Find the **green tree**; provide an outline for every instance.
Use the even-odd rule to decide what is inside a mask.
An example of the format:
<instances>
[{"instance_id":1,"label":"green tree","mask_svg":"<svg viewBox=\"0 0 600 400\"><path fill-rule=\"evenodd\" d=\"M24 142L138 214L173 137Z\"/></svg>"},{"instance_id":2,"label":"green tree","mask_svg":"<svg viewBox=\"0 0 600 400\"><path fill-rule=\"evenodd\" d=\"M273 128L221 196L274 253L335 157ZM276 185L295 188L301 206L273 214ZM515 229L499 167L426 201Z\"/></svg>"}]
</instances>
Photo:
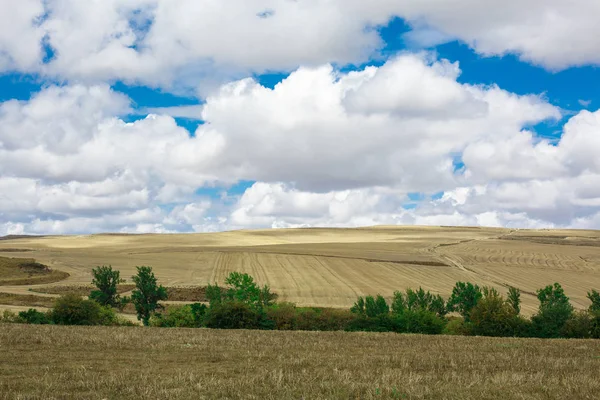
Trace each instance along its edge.
<instances>
[{"instance_id":1,"label":"green tree","mask_svg":"<svg viewBox=\"0 0 600 400\"><path fill-rule=\"evenodd\" d=\"M591 302L592 303L589 308L589 311L593 313L600 313L600 293L595 290L591 290L593 291L587 293L587 297Z\"/></svg>"},{"instance_id":2,"label":"green tree","mask_svg":"<svg viewBox=\"0 0 600 400\"><path fill-rule=\"evenodd\" d=\"M145 326L147 327L151 316L155 313L157 309L163 309L164 307L157 302L167 299L167 291L163 286L157 284L157 280L153 272L151 267L145 266L137 267L137 275L133 275L132 279L136 286L136 290L133 290L131 298L136 310L138 319L142 321Z\"/></svg>"},{"instance_id":3,"label":"green tree","mask_svg":"<svg viewBox=\"0 0 600 400\"><path fill-rule=\"evenodd\" d=\"M224 294L226 299L231 302L232 301L238 302L246 304L255 309L261 309L270 306L274 303L275 296L270 290L269 286L265 285L261 288L255 283L253 278L249 274L236 272L231 272L225 281L227 287Z\"/></svg>"},{"instance_id":4,"label":"green tree","mask_svg":"<svg viewBox=\"0 0 600 400\"><path fill-rule=\"evenodd\" d=\"M357 300L351 308L350 311L353 313L365 316L366 314L365 300L362 296L357 298Z\"/></svg>"},{"instance_id":5,"label":"green tree","mask_svg":"<svg viewBox=\"0 0 600 400\"><path fill-rule=\"evenodd\" d=\"M395 291L394 296L392 302L392 313L395 314L402 314L407 308L407 306L405 298L403 293L399 291Z\"/></svg>"},{"instance_id":6,"label":"green tree","mask_svg":"<svg viewBox=\"0 0 600 400\"><path fill-rule=\"evenodd\" d=\"M555 283L537 291L537 296L540 303L538 313L532 317L532 322L537 336L542 337L558 337L562 336L562 331L565 324L573 314L574 309L560 284Z\"/></svg>"},{"instance_id":7,"label":"green tree","mask_svg":"<svg viewBox=\"0 0 600 400\"><path fill-rule=\"evenodd\" d=\"M474 285L469 282L457 282L448 301L447 306L447 311L455 311L462 315L465 321L469 322L470 318L469 316L470 312L475 306L482 296L482 292L478 285Z\"/></svg>"},{"instance_id":8,"label":"green tree","mask_svg":"<svg viewBox=\"0 0 600 400\"><path fill-rule=\"evenodd\" d=\"M513 310L516 315L519 315L521 310L520 303L521 303L520 296L520 290L516 288L511 286L512 287L509 287L508 297L506 301Z\"/></svg>"},{"instance_id":9,"label":"green tree","mask_svg":"<svg viewBox=\"0 0 600 400\"><path fill-rule=\"evenodd\" d=\"M96 286L98 290L93 290L90 295L89 298L104 306L119 307L121 304L121 300L117 288L118 284L126 281L120 278L120 272L112 269L112 266L108 266L99 266L93 269L92 270L93 279L92 284Z\"/></svg>"}]
</instances>

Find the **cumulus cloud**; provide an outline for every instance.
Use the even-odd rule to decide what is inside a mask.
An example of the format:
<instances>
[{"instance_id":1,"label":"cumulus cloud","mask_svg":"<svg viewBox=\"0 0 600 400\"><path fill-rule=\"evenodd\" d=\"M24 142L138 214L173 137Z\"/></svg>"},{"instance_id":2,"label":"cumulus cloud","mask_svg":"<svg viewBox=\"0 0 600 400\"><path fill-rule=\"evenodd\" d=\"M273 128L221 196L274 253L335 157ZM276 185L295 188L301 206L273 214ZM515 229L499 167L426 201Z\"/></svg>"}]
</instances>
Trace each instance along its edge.
<instances>
[{"instance_id":1,"label":"cumulus cloud","mask_svg":"<svg viewBox=\"0 0 600 400\"><path fill-rule=\"evenodd\" d=\"M291 71L302 65L314 66L326 63L345 64L362 63L377 55L383 44L376 27L385 26L395 15L403 18L414 27L406 36L407 42L430 46L454 38L461 39L483 55L518 54L522 59L552 69L562 69L571 65L600 64L600 37L596 16L600 11L600 3L594 0L567 2L563 0L509 0L499 3L465 0L413 0L400 2L393 0L337 0L333 1L239 0L224 2L189 0L110 0L91 2L72 0L1 0L0 24L0 71L13 70L42 73L48 76L91 84L116 79L170 88L191 88L201 85L200 93L205 94L230 78L263 71Z\"/></svg>"},{"instance_id":2,"label":"cumulus cloud","mask_svg":"<svg viewBox=\"0 0 600 400\"><path fill-rule=\"evenodd\" d=\"M596 156L599 150L600 112L583 111L569 119L557 144L537 138L528 127L545 120L562 118L561 111L539 95L519 96L496 87L458 83L459 65L424 54L403 54L382 65L343 74L329 65L300 68L271 90L248 78L227 84L207 99L200 112L204 122L192 136L169 115L153 115L128 123L120 117L130 106L130 99L104 85L47 87L27 101L8 101L0 104L0 233L56 233L113 231L140 232L205 231L247 227L326 226L355 226L379 224L474 224L530 227L551 226L595 226L600 207L600 164ZM243 193L219 199L197 194L198 187L226 188L241 180L257 182ZM423 193L421 201L411 201L409 193ZM464 163L459 171L455 160Z\"/></svg>"}]
</instances>

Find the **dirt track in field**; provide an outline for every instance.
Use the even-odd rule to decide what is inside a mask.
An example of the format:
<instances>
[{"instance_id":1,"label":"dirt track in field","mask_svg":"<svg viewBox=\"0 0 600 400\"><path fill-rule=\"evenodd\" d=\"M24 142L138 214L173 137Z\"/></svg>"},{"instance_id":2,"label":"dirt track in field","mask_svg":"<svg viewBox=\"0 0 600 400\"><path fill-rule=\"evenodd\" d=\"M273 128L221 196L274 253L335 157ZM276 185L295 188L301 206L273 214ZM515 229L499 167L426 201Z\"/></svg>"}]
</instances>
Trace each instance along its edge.
<instances>
[{"instance_id":1,"label":"dirt track in field","mask_svg":"<svg viewBox=\"0 0 600 400\"><path fill-rule=\"evenodd\" d=\"M436 227L415 227L411 226L350 229L295 229L171 235L120 235L50 236L39 238L21 238L0 241L0 256L33 258L52 267L70 273L70 278L53 285L88 284L91 280L90 270L97 265L109 264L122 271L122 276L128 278L134 273L136 265L151 265L162 284L170 286L202 285L219 282L231 271L249 272L261 284L268 284L283 299L303 305L349 307L359 295L378 294L391 297L395 290L423 287L448 297L455 282L462 280L495 287L504 292L508 286L515 286L524 291L522 298L525 313L532 312L537 306L535 290L554 282L561 282L576 308L587 307L586 291L600 288L600 232L565 230L517 230L482 228ZM28 293L29 286L4 286L0 291L15 293Z\"/></svg>"}]
</instances>

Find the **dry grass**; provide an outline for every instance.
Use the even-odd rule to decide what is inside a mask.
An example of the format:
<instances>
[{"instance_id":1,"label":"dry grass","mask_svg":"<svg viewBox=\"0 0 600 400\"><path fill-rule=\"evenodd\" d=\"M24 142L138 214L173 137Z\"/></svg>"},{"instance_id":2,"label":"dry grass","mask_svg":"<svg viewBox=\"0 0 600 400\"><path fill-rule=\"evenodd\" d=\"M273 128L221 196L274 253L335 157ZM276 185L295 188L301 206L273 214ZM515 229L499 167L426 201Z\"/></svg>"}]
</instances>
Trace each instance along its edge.
<instances>
[{"instance_id":1,"label":"dry grass","mask_svg":"<svg viewBox=\"0 0 600 400\"><path fill-rule=\"evenodd\" d=\"M0 257L0 286L19 285L30 285L56 282L68 278L69 274L64 272L50 269L48 266L38 263L35 259L27 258L16 258Z\"/></svg>"},{"instance_id":2,"label":"dry grass","mask_svg":"<svg viewBox=\"0 0 600 400\"><path fill-rule=\"evenodd\" d=\"M0 332L0 399L222 399L465 399L597 399L600 392L600 341L568 340L507 339L331 332L223 331L209 330L2 325Z\"/></svg>"},{"instance_id":3,"label":"dry grass","mask_svg":"<svg viewBox=\"0 0 600 400\"><path fill-rule=\"evenodd\" d=\"M66 285L68 286L60 285L54 286L47 286L31 288L30 291L39 293L60 295L69 294L75 294L79 296L89 296L92 290L96 289L96 287L92 285ZM121 284L117 286L117 292L121 294L131 291L135 288L135 284Z\"/></svg>"},{"instance_id":4,"label":"dry grass","mask_svg":"<svg viewBox=\"0 0 600 400\"><path fill-rule=\"evenodd\" d=\"M0 293L0 304L4 305L19 306L42 307L49 308L53 307L55 299L51 297L45 297L41 296L20 294L6 293Z\"/></svg>"},{"instance_id":5,"label":"dry grass","mask_svg":"<svg viewBox=\"0 0 600 400\"><path fill-rule=\"evenodd\" d=\"M206 294L206 287L202 286L197 286L193 287L167 287L168 301L195 302L202 302L207 301ZM91 292L95 287L91 285L75 285L61 286L57 285L55 286L48 286L31 288L30 291L39 293L60 295L67 294L75 294L81 296L89 296ZM117 290L120 294L129 292L135 288L135 284L122 284L117 286Z\"/></svg>"},{"instance_id":6,"label":"dry grass","mask_svg":"<svg viewBox=\"0 0 600 400\"><path fill-rule=\"evenodd\" d=\"M377 227L357 229L292 229L172 235L99 235L39 237L26 237L0 241L0 255L3 249L28 249L22 257L34 257L40 262L70 274L64 285L85 285L91 282L91 269L99 265L110 264L121 271L121 277L128 278L134 274L136 265L151 265L161 284L168 287L191 286L202 287L209 283L221 283L230 271L248 272L261 284L268 284L281 301L292 301L301 306L350 307L359 295L379 293L389 298L397 290L422 287L447 298L456 281L467 281L496 288L504 293L509 285L523 289L523 313L530 314L536 310L538 302L534 294L537 289L555 282L561 283L577 308L587 308L586 292L593 288L600 289L600 232L567 230L527 230L511 231L506 229L439 227Z\"/></svg>"}]
</instances>

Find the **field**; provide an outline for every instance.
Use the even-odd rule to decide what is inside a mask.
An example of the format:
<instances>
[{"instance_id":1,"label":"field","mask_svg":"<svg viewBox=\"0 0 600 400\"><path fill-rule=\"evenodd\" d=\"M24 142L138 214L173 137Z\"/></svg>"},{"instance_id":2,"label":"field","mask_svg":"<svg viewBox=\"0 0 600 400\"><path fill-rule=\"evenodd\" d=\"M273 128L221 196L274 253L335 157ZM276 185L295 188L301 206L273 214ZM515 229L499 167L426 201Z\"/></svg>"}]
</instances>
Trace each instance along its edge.
<instances>
[{"instance_id":1,"label":"field","mask_svg":"<svg viewBox=\"0 0 600 400\"><path fill-rule=\"evenodd\" d=\"M334 332L229 331L189 329L74 327L18 325L0 325L0 399L60 399L75 398L98 399L210 399L214 398L245 399L536 399L597 399L600 392L600 340L545 340Z\"/></svg>"},{"instance_id":2,"label":"field","mask_svg":"<svg viewBox=\"0 0 600 400\"><path fill-rule=\"evenodd\" d=\"M0 286L0 293L29 294L43 287L90 285L92 268L107 263L122 271L122 277L129 278L134 274L136 265L151 265L163 286L204 286L209 283L221 283L230 271L250 272L260 284L268 284L279 296L278 300L295 302L299 305L336 307L350 307L359 295L379 293L390 298L395 290L422 287L447 297L456 281L468 281L497 288L503 293L510 284L523 290L523 312L530 315L537 307L536 290L555 281L561 283L576 308L587 308L586 292L593 288L600 289L600 232L569 230L517 230L482 228L433 227L375 227L355 229L299 229L244 231L202 234L155 235L123 235L117 234L70 236L20 237L0 239L0 256L30 258L68 276L60 281L43 285L37 282L25 284Z\"/></svg>"}]
</instances>

